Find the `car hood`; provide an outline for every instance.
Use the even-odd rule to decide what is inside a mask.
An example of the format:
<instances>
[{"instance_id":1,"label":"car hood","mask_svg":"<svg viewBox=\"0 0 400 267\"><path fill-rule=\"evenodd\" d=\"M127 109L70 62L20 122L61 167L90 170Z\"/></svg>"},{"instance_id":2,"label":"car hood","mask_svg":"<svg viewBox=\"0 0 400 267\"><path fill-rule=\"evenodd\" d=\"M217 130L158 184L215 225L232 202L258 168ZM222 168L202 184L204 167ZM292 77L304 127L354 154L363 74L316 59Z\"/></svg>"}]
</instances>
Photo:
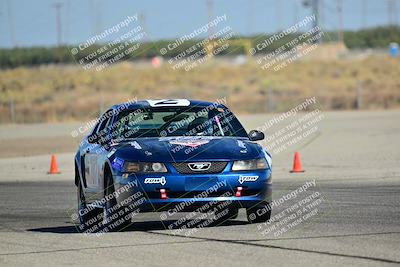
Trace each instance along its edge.
<instances>
[{"instance_id":1,"label":"car hood","mask_svg":"<svg viewBox=\"0 0 400 267\"><path fill-rule=\"evenodd\" d=\"M258 157L262 157L263 154L261 146L252 142L245 138L223 137L162 137L158 138L141 138L127 142L118 143L111 146L115 156L130 161L174 162L212 160L240 160L253 159Z\"/></svg>"}]
</instances>

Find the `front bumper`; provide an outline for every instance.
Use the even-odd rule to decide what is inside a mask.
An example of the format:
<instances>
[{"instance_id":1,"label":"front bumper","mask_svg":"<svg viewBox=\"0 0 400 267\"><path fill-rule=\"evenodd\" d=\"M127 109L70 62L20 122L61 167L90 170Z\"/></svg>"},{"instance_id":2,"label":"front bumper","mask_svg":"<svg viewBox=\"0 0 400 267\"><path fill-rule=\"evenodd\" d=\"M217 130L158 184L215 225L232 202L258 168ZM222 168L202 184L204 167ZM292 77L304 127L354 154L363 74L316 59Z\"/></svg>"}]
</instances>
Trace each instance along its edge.
<instances>
[{"instance_id":1,"label":"front bumper","mask_svg":"<svg viewBox=\"0 0 400 267\"><path fill-rule=\"evenodd\" d=\"M127 178L120 175L114 176L114 183L116 191L120 192L117 196L117 201L124 206L131 205L136 202L140 212L147 212L172 211L176 212L197 211L205 211L208 205L223 202L227 203L231 206L238 208L248 208L256 206L263 202L272 202L272 197L271 170L266 170L247 172L226 172L219 174L211 174L205 175L199 174L181 175L183 174L170 173L154 175L144 175L130 174ZM160 189L165 189L167 198L161 198ZM239 187L243 188L240 197L236 196Z\"/></svg>"}]
</instances>

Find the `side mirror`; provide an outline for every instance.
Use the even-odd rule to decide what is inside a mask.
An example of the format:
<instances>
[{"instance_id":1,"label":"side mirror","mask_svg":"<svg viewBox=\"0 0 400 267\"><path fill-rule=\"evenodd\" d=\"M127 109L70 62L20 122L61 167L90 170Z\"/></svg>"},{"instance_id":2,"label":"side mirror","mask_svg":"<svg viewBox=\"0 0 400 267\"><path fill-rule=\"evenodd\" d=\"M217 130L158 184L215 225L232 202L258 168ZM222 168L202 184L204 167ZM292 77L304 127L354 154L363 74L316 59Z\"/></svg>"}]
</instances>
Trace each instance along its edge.
<instances>
[{"instance_id":1,"label":"side mirror","mask_svg":"<svg viewBox=\"0 0 400 267\"><path fill-rule=\"evenodd\" d=\"M263 140L265 137L264 133L260 131L256 130L251 130L248 135L250 140L253 141Z\"/></svg>"}]
</instances>

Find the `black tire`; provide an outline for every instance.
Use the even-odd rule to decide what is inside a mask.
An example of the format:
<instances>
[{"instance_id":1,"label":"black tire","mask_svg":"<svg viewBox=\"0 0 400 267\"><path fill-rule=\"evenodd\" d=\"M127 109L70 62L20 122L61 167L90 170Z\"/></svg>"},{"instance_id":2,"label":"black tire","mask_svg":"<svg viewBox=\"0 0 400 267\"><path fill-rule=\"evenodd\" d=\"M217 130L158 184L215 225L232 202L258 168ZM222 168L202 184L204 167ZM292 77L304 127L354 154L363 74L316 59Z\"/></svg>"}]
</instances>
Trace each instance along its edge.
<instances>
[{"instance_id":1,"label":"black tire","mask_svg":"<svg viewBox=\"0 0 400 267\"><path fill-rule=\"evenodd\" d=\"M271 216L271 209L269 203L265 202L264 202L261 204L257 205L257 206L246 209L247 216L248 222L253 223L260 223L269 221L269 220Z\"/></svg>"},{"instance_id":2,"label":"black tire","mask_svg":"<svg viewBox=\"0 0 400 267\"><path fill-rule=\"evenodd\" d=\"M77 192L78 204L77 217L79 221L78 231L85 233L95 233L101 230L102 222L102 214L103 210L99 208L94 208L89 210L86 202L81 183L82 182L78 181Z\"/></svg>"},{"instance_id":3,"label":"black tire","mask_svg":"<svg viewBox=\"0 0 400 267\"><path fill-rule=\"evenodd\" d=\"M104 211L104 224L108 229L108 231L119 231L130 226L132 224L130 219L124 219L129 216L131 212L127 207L119 206L116 199L114 195L115 190L112 176L110 172L106 172L105 175L106 183L106 187L104 191L104 196L107 199Z\"/></svg>"}]
</instances>

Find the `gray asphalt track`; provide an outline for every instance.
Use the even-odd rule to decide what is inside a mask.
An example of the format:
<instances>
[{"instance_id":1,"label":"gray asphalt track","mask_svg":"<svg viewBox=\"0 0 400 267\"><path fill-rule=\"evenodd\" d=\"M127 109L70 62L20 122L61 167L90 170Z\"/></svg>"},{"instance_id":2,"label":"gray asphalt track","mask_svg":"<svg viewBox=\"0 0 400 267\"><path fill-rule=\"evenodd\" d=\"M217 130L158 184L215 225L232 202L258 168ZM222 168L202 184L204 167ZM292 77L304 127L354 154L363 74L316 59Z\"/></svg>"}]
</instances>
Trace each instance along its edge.
<instances>
[{"instance_id":1,"label":"gray asphalt track","mask_svg":"<svg viewBox=\"0 0 400 267\"><path fill-rule=\"evenodd\" d=\"M181 265L199 265L207 261L212 265L262 265L266 263L287 265L296 264L319 265L322 261L329 265L369 265L400 264L399 250L400 222L399 188L397 182L389 182L378 185L370 183L364 185L332 182L319 183L318 190L327 200L325 204L320 205L319 216L278 237L264 237L257 228L257 224L248 224L242 212L237 220L231 220L219 226L204 228L191 236L176 235L169 230L165 230L157 214L144 214L130 227L122 232L90 237L77 233L75 225L69 218L68 210L75 206L75 187L69 182L56 182L18 183L8 182L0 184L0 198L2 205L0 220L2 242L1 246L0 261L3 266L11 265L25 265L28 261L45 265L74 263L78 264L78 260L90 265L104 262L128 265L132 263L155 266L175 263L179 261ZM284 195L302 184L277 182L275 186L276 193Z\"/></svg>"},{"instance_id":2,"label":"gray asphalt track","mask_svg":"<svg viewBox=\"0 0 400 267\"><path fill-rule=\"evenodd\" d=\"M59 166L64 173L59 176L47 176L40 168L30 171L32 164L47 165L48 157L29 158L24 169L11 176L15 169L11 162L22 162L23 158L0 160L0 266L58 266L62 265L107 266L115 265L130 266L166 266L170 265L185 266L322 266L400 266L400 179L399 124L400 112L329 114L320 126L321 134L300 148L305 173L289 174L293 154L291 149L274 157L274 199L279 199L311 180L316 180L316 187L311 187L296 198L284 202L273 211L273 215L280 214L305 197L317 192L323 201L316 206L317 213L279 235L274 230L265 235L264 229L284 222L284 216L269 225L248 223L242 210L238 218L213 227L206 227L190 233L186 232L178 233L165 228L165 222L161 224L159 214L141 214L136 217L132 226L122 232L108 233L100 236L79 234L70 216L76 205L76 191L72 179L72 166ZM60 165L70 161L72 154L61 155ZM185 214L170 218L170 224ZM258 124L256 116L250 124Z\"/></svg>"}]
</instances>

